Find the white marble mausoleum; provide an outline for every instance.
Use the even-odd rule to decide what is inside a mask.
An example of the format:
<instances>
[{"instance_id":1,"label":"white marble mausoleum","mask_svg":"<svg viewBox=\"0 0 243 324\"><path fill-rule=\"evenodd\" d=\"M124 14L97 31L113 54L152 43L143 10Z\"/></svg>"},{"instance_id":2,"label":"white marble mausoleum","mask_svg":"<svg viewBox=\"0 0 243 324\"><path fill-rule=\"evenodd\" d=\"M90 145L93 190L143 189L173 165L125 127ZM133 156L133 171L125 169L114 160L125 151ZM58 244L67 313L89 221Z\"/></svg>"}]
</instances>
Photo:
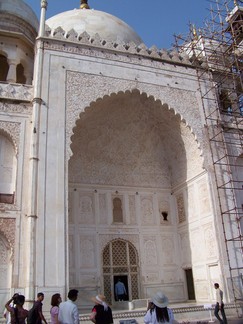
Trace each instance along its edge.
<instances>
[{"instance_id":1,"label":"white marble mausoleum","mask_svg":"<svg viewBox=\"0 0 243 324\"><path fill-rule=\"evenodd\" d=\"M125 283L128 301L148 298L159 289L167 295L172 303L194 301L201 303L212 302L215 297L214 282L219 282L225 294L225 301L231 302L241 297L243 267L242 256L242 197L243 171L242 126L238 126L239 133L227 133L220 125L226 122L236 127L230 115L216 117L219 122L208 125L210 112L220 111L220 99L217 95L216 76L212 87L212 73L218 75L217 68L205 73L200 84L197 66L188 52L189 43L182 52L146 48L138 34L124 22L107 13L88 8L87 1L77 1L77 8L46 19L47 1L41 1L41 16L37 17L31 8L22 0L0 0L0 306L4 304L14 292L20 292L32 301L40 290L48 301L53 293L60 292L64 300L70 287L80 290L78 302L80 310L92 304L89 298L101 292L113 306L116 302L114 286L119 278ZM211 145L207 129L220 130L223 138ZM230 193L219 189L232 180L237 182L237 188L230 189ZM227 155L229 163L224 163L216 170L213 164ZM229 213L225 216L224 210L234 210L235 214ZM242 114L238 114L237 121L242 123ZM207 96L211 101L202 96L202 87Z\"/></svg>"}]
</instances>

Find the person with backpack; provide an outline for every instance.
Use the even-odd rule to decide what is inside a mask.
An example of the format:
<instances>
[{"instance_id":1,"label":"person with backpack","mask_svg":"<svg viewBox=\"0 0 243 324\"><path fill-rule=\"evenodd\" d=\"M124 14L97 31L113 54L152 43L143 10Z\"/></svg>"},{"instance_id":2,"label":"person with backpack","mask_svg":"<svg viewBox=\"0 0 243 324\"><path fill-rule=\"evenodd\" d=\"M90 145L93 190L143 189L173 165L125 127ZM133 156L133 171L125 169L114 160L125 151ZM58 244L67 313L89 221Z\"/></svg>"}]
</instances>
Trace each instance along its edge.
<instances>
[{"instance_id":1,"label":"person with backpack","mask_svg":"<svg viewBox=\"0 0 243 324\"><path fill-rule=\"evenodd\" d=\"M14 294L12 298L5 304L5 307L10 314L11 322L11 324L25 324L25 321L28 315L28 310L24 309L23 306L25 301L25 297L24 295ZM11 305L12 303L12 307Z\"/></svg>"},{"instance_id":2,"label":"person with backpack","mask_svg":"<svg viewBox=\"0 0 243 324\"><path fill-rule=\"evenodd\" d=\"M32 307L29 311L27 322L29 324L42 324L42 320L45 324L47 324L47 322L42 312L42 306L43 306L42 302L44 299L44 294L41 292L37 294L37 299L34 303Z\"/></svg>"}]
</instances>

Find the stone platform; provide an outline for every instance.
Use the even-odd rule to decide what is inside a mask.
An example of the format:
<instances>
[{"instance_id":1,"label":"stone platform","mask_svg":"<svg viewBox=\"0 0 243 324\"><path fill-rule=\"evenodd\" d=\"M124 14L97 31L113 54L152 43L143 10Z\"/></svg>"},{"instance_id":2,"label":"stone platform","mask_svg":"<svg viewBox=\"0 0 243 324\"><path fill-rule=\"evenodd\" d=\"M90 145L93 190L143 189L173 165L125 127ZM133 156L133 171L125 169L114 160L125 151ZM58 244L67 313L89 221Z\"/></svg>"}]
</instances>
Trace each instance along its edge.
<instances>
[{"instance_id":1,"label":"stone platform","mask_svg":"<svg viewBox=\"0 0 243 324\"><path fill-rule=\"evenodd\" d=\"M214 305L208 304L185 303L183 304L174 304L168 305L173 311L175 319L178 323L191 324L203 324L218 323L214 316ZM130 302L120 302L112 306L113 316L114 320L114 324L143 324L143 318L146 312L146 308L142 300L136 301L135 305ZM243 324L243 303L239 303L237 304L225 304L225 312L228 320L228 324ZM89 311L87 314L81 315L80 320L83 324L90 323L89 316ZM137 306L143 306L138 308Z\"/></svg>"}]
</instances>

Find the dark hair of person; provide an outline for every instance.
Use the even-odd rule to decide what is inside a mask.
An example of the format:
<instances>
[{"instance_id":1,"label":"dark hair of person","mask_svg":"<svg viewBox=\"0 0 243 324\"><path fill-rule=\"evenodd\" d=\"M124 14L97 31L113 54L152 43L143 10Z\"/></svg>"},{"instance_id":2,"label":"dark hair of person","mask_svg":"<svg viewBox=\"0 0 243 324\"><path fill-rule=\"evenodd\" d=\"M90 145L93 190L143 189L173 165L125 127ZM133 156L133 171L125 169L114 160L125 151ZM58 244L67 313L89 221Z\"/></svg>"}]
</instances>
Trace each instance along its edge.
<instances>
[{"instance_id":1,"label":"dark hair of person","mask_svg":"<svg viewBox=\"0 0 243 324\"><path fill-rule=\"evenodd\" d=\"M72 300L73 298L77 297L78 293L78 290L74 289L71 289L68 294L68 298Z\"/></svg>"},{"instance_id":2,"label":"dark hair of person","mask_svg":"<svg viewBox=\"0 0 243 324\"><path fill-rule=\"evenodd\" d=\"M57 293L53 295L52 294L51 302L51 306L55 307L53 306L59 306L60 300L59 302L60 295L61 294Z\"/></svg>"},{"instance_id":3,"label":"dark hair of person","mask_svg":"<svg viewBox=\"0 0 243 324\"><path fill-rule=\"evenodd\" d=\"M157 307L155 304L154 307L152 311L155 311L156 312L156 316L157 322L161 323L162 322L169 322L169 316L168 312L167 307L162 307L164 308Z\"/></svg>"},{"instance_id":4,"label":"dark hair of person","mask_svg":"<svg viewBox=\"0 0 243 324\"><path fill-rule=\"evenodd\" d=\"M22 307L25 302L25 296L23 295L18 295L16 298L16 305L21 305Z\"/></svg>"},{"instance_id":5,"label":"dark hair of person","mask_svg":"<svg viewBox=\"0 0 243 324\"><path fill-rule=\"evenodd\" d=\"M37 296L38 298L42 296L44 297L44 293L40 292L37 294Z\"/></svg>"},{"instance_id":6,"label":"dark hair of person","mask_svg":"<svg viewBox=\"0 0 243 324\"><path fill-rule=\"evenodd\" d=\"M215 283L214 286L215 288L219 288L219 284L217 283Z\"/></svg>"}]
</instances>

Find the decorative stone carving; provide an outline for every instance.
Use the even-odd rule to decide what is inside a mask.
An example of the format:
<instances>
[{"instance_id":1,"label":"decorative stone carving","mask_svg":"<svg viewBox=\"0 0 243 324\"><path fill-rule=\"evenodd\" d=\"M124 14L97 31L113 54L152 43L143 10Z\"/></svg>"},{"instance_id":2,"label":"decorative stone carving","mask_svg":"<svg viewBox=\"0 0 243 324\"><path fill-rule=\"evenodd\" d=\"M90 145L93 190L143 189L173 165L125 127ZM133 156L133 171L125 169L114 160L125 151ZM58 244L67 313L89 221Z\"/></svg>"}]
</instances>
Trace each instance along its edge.
<instances>
[{"instance_id":1,"label":"decorative stone carving","mask_svg":"<svg viewBox=\"0 0 243 324\"><path fill-rule=\"evenodd\" d=\"M163 264L166 265L170 265L174 263L175 252L173 239L169 238L162 238L162 250L161 248L163 259Z\"/></svg>"},{"instance_id":2,"label":"decorative stone carving","mask_svg":"<svg viewBox=\"0 0 243 324\"><path fill-rule=\"evenodd\" d=\"M18 152L19 143L20 139L20 126L21 124L17 122L10 122L0 121L0 133L2 129L5 133L7 133L9 138L11 138L13 142L15 147L16 153Z\"/></svg>"},{"instance_id":3,"label":"decorative stone carving","mask_svg":"<svg viewBox=\"0 0 243 324\"><path fill-rule=\"evenodd\" d=\"M216 256L217 254L217 249L215 237L215 234L213 230L213 225L211 224L206 228L204 230L205 246L205 250L207 257L207 258L211 258Z\"/></svg>"},{"instance_id":4,"label":"decorative stone carving","mask_svg":"<svg viewBox=\"0 0 243 324\"><path fill-rule=\"evenodd\" d=\"M95 266L95 255L96 257L94 243L92 239L91 239L86 236L81 235L80 238L80 266L84 269L90 268L94 268Z\"/></svg>"},{"instance_id":5,"label":"decorative stone carving","mask_svg":"<svg viewBox=\"0 0 243 324\"><path fill-rule=\"evenodd\" d=\"M23 103L21 104L16 104L4 102L0 102L0 112L7 112L8 114L13 113L17 113L30 114L32 110L32 104Z\"/></svg>"},{"instance_id":6,"label":"decorative stone carving","mask_svg":"<svg viewBox=\"0 0 243 324\"><path fill-rule=\"evenodd\" d=\"M177 204L178 218L179 216L179 223L181 223L185 221L186 221L186 217L184 204L184 200L183 193L179 194L176 198Z\"/></svg>"},{"instance_id":7,"label":"decorative stone carving","mask_svg":"<svg viewBox=\"0 0 243 324\"><path fill-rule=\"evenodd\" d=\"M8 270L10 266L10 260L9 255L10 257L10 251L8 247L6 244L5 240L1 237L1 232L0 235L0 270L1 268L0 275L0 286L1 288L9 286L8 285Z\"/></svg>"},{"instance_id":8,"label":"decorative stone carving","mask_svg":"<svg viewBox=\"0 0 243 324\"><path fill-rule=\"evenodd\" d=\"M8 259L8 250L6 245L0 235L0 262L1 266L7 265L9 260Z\"/></svg>"},{"instance_id":9,"label":"decorative stone carving","mask_svg":"<svg viewBox=\"0 0 243 324\"><path fill-rule=\"evenodd\" d=\"M210 211L210 202L208 189L207 184L204 178L198 182L198 192L200 199L199 198L200 204L200 213L203 215L208 214Z\"/></svg>"},{"instance_id":10,"label":"decorative stone carving","mask_svg":"<svg viewBox=\"0 0 243 324\"><path fill-rule=\"evenodd\" d=\"M154 241L150 240L148 240L144 242L145 257L145 261L146 265L156 265L158 264L157 251L156 245Z\"/></svg>"},{"instance_id":11,"label":"decorative stone carving","mask_svg":"<svg viewBox=\"0 0 243 324\"><path fill-rule=\"evenodd\" d=\"M136 196L129 195L129 208L130 220L130 224L133 225L137 224L136 215L135 197Z\"/></svg>"},{"instance_id":12,"label":"decorative stone carving","mask_svg":"<svg viewBox=\"0 0 243 324\"><path fill-rule=\"evenodd\" d=\"M107 224L108 222L108 211L106 199L106 195L104 194L99 194L99 218L100 224Z\"/></svg>"},{"instance_id":13,"label":"decorative stone carving","mask_svg":"<svg viewBox=\"0 0 243 324\"><path fill-rule=\"evenodd\" d=\"M181 154L185 141L189 147L189 136L195 162L190 171L194 175L201 171L202 163L197 146L189 129L183 124L168 110L163 108L160 102L155 102L153 98L142 94L137 91L114 94L94 103L81 114L74 131L72 150L74 155L69 162L70 173L69 178L71 182L92 183L118 185L122 183L129 186L136 185L150 187L155 186L167 188L171 186L171 174L173 178L173 184L184 181L188 174L186 154ZM78 112L76 100L83 90L79 87L72 92L72 96L68 96L68 105L75 106L74 115ZM74 117L67 108L67 120L71 121ZM173 162L173 172L169 171L168 160ZM98 86L91 92L99 91ZM184 133L186 140L180 136ZM165 133L168 140L164 142ZM84 97L90 97L87 92ZM73 80L73 85L78 81ZM173 151L169 148L173 146ZM125 100L126 104L122 104Z\"/></svg>"},{"instance_id":14,"label":"decorative stone carving","mask_svg":"<svg viewBox=\"0 0 243 324\"><path fill-rule=\"evenodd\" d=\"M16 222L17 221L13 218L1 218L0 216L0 232L4 235L10 246L12 250L14 249L15 241Z\"/></svg>"},{"instance_id":15,"label":"decorative stone carving","mask_svg":"<svg viewBox=\"0 0 243 324\"><path fill-rule=\"evenodd\" d=\"M154 223L153 210L153 205L152 198L143 197L145 198L141 198L141 205L142 221L143 225L152 225Z\"/></svg>"},{"instance_id":16,"label":"decorative stone carving","mask_svg":"<svg viewBox=\"0 0 243 324\"><path fill-rule=\"evenodd\" d=\"M99 235L100 251L100 253L109 242L113 240L120 239L128 241L134 245L137 250L139 249L139 237L138 235L130 234L126 235L114 234L108 234L103 235Z\"/></svg>"},{"instance_id":17,"label":"decorative stone carving","mask_svg":"<svg viewBox=\"0 0 243 324\"><path fill-rule=\"evenodd\" d=\"M167 60L173 62L181 62L185 64L191 64L188 56L184 52L184 55L180 55L179 53L174 50L170 55L164 55L165 50L159 50L155 45L148 49L145 44L136 45L132 42L127 44L122 43L117 40L117 42L111 43L106 40L102 39L98 33L92 37L86 32L79 35L75 30L66 33L61 27L59 27L53 30L48 26L46 26L46 36L54 40L58 39L63 41L67 40L73 43L77 46L77 44L82 44L105 49L112 49L117 51L115 52L125 52L131 54L139 54L150 57L158 59ZM44 46L49 48L52 46L52 42L46 42ZM65 44L65 47L72 47L72 44ZM70 37L70 35L75 35L75 37Z\"/></svg>"},{"instance_id":18,"label":"decorative stone carving","mask_svg":"<svg viewBox=\"0 0 243 324\"><path fill-rule=\"evenodd\" d=\"M80 212L80 216L79 223L84 224L94 224L94 211L93 196L83 195L81 192L80 196L79 207Z\"/></svg>"},{"instance_id":19,"label":"decorative stone carving","mask_svg":"<svg viewBox=\"0 0 243 324\"><path fill-rule=\"evenodd\" d=\"M0 83L0 98L7 99L25 101L30 102L33 98L33 88L32 86L16 84L2 83Z\"/></svg>"},{"instance_id":20,"label":"decorative stone carving","mask_svg":"<svg viewBox=\"0 0 243 324\"><path fill-rule=\"evenodd\" d=\"M146 276L146 278L145 282L148 283L155 283L159 281L159 277L158 273L154 273L148 272Z\"/></svg>"}]
</instances>

